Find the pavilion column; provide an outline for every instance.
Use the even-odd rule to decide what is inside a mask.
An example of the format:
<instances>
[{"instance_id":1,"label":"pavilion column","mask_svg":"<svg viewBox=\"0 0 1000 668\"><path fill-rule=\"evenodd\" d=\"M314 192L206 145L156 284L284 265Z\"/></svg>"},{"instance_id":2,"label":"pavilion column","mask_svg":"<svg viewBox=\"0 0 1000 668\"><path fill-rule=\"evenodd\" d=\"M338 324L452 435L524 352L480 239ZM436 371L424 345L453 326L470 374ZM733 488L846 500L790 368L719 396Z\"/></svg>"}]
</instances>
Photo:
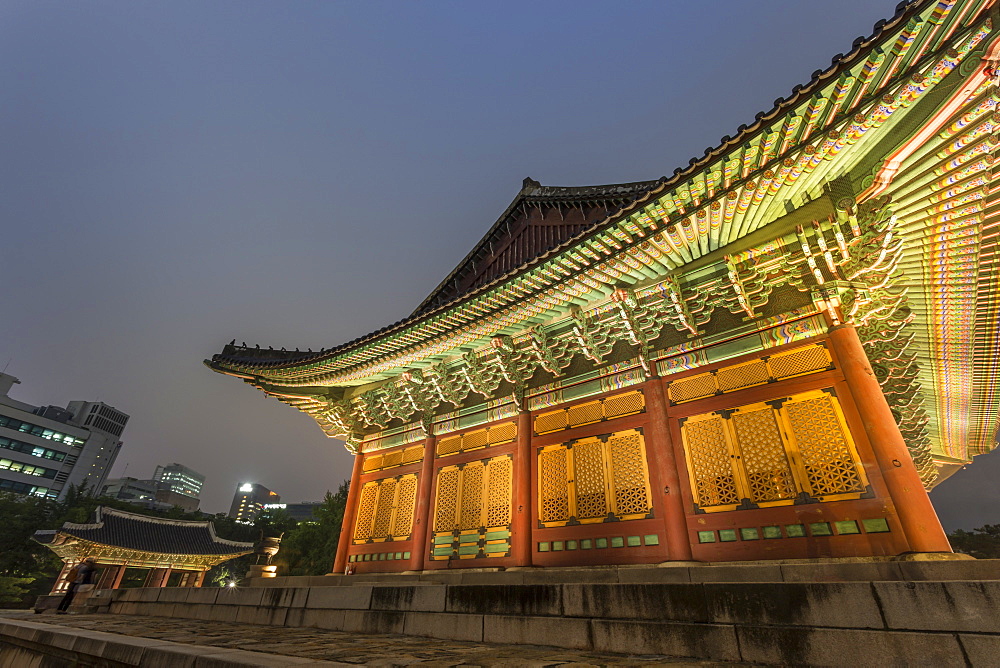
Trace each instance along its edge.
<instances>
[{"instance_id":1,"label":"pavilion column","mask_svg":"<svg viewBox=\"0 0 1000 668\"><path fill-rule=\"evenodd\" d=\"M50 593L52 595L63 593L68 586L68 583L66 577L72 567L69 562L65 561L64 560L63 565Z\"/></svg>"},{"instance_id":2,"label":"pavilion column","mask_svg":"<svg viewBox=\"0 0 1000 668\"><path fill-rule=\"evenodd\" d=\"M351 543L351 537L356 515L357 505L360 495L360 480L364 455L360 452L356 455L351 479L337 551L333 568L333 573L340 574L344 573L347 562L348 554Z\"/></svg>"},{"instance_id":3,"label":"pavilion column","mask_svg":"<svg viewBox=\"0 0 1000 668\"><path fill-rule=\"evenodd\" d=\"M829 328L829 339L851 391L869 441L911 550L918 552L952 552L951 547L917 471L882 389L875 376L854 325L845 324Z\"/></svg>"},{"instance_id":4,"label":"pavilion column","mask_svg":"<svg viewBox=\"0 0 1000 668\"><path fill-rule=\"evenodd\" d=\"M192 587L202 587L206 575L206 571L199 571L193 581Z\"/></svg>"},{"instance_id":5,"label":"pavilion column","mask_svg":"<svg viewBox=\"0 0 1000 668\"><path fill-rule=\"evenodd\" d=\"M124 564L119 565L116 573L112 582L111 581L110 589L118 589L120 586L124 576L127 567L127 563L122 563Z\"/></svg>"},{"instance_id":6,"label":"pavilion column","mask_svg":"<svg viewBox=\"0 0 1000 668\"><path fill-rule=\"evenodd\" d=\"M172 567L168 567L163 569L162 577L158 586L161 588L167 587L169 579L173 571Z\"/></svg>"},{"instance_id":7,"label":"pavilion column","mask_svg":"<svg viewBox=\"0 0 1000 668\"><path fill-rule=\"evenodd\" d=\"M648 421L647 448L648 460L651 464L651 476L656 483L651 485L654 494L659 495L663 502L665 541L668 559L672 561L689 561L693 559L680 483L679 466L669 433L666 398L662 379L655 374L644 383L644 393Z\"/></svg>"},{"instance_id":8,"label":"pavilion column","mask_svg":"<svg viewBox=\"0 0 1000 668\"><path fill-rule=\"evenodd\" d=\"M518 418L517 440L514 459L512 534L512 550L516 566L524 567L532 565L532 525L535 515L531 505L532 469L532 460L531 443L532 427L530 411L520 411Z\"/></svg>"},{"instance_id":9,"label":"pavilion column","mask_svg":"<svg viewBox=\"0 0 1000 668\"><path fill-rule=\"evenodd\" d=\"M428 428L428 434L425 440L424 450L417 497L411 541L412 542L411 555L408 568L412 571L423 571L425 557L429 549L427 541L430 519L430 499L436 451L436 439Z\"/></svg>"}]
</instances>

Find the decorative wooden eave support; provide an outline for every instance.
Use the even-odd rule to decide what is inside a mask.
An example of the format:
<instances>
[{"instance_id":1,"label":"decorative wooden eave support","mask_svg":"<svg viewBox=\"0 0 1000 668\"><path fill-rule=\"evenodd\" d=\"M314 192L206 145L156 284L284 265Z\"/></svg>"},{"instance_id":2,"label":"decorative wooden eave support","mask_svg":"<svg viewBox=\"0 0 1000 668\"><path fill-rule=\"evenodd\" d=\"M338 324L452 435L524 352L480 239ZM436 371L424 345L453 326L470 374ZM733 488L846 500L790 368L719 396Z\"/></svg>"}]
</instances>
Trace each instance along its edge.
<instances>
[{"instance_id":1,"label":"decorative wooden eave support","mask_svg":"<svg viewBox=\"0 0 1000 668\"><path fill-rule=\"evenodd\" d=\"M989 46L977 69L920 130L899 148L887 157L882 167L877 173L871 186L858 196L857 201L861 202L879 195L889 186L905 160L925 144L936 134L941 131L955 113L966 103L975 90L988 80L996 81L1000 73L1000 39L995 39ZM960 67L965 66L968 61L964 61Z\"/></svg>"}]
</instances>

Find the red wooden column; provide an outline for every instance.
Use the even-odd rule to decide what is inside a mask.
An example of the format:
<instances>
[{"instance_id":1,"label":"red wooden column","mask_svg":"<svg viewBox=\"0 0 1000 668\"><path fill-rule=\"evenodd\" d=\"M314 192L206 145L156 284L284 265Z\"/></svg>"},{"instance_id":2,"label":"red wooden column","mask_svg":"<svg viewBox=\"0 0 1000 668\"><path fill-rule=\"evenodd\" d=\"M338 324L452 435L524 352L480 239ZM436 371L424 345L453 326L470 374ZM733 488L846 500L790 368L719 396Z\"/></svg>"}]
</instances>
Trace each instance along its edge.
<instances>
[{"instance_id":1,"label":"red wooden column","mask_svg":"<svg viewBox=\"0 0 1000 668\"><path fill-rule=\"evenodd\" d=\"M120 587L127 567L127 561L118 567L118 570L110 587L112 589L116 589Z\"/></svg>"},{"instance_id":2,"label":"red wooden column","mask_svg":"<svg viewBox=\"0 0 1000 668\"><path fill-rule=\"evenodd\" d=\"M65 592L69 584L65 579L72 567L69 562L64 562L61 570L53 585L50 595L60 594Z\"/></svg>"},{"instance_id":3,"label":"red wooden column","mask_svg":"<svg viewBox=\"0 0 1000 668\"><path fill-rule=\"evenodd\" d=\"M917 471L907 447L853 325L845 324L829 328L829 339L854 398L855 403L910 548L917 552L952 552L951 547Z\"/></svg>"},{"instance_id":4,"label":"red wooden column","mask_svg":"<svg viewBox=\"0 0 1000 668\"><path fill-rule=\"evenodd\" d=\"M348 552L351 542L351 536L356 515L357 505L360 494L360 480L364 455L359 452L356 456L352 474L347 502L344 514L335 562L333 568L333 573L340 574L344 573L347 562Z\"/></svg>"},{"instance_id":5,"label":"red wooden column","mask_svg":"<svg viewBox=\"0 0 1000 668\"><path fill-rule=\"evenodd\" d=\"M419 483L411 541L412 543L409 570L414 571L423 571L425 557L429 549L427 542L428 528L430 520L429 515L431 505L430 500L434 467L434 460L436 453L436 439L429 431L426 437Z\"/></svg>"},{"instance_id":6,"label":"red wooden column","mask_svg":"<svg viewBox=\"0 0 1000 668\"><path fill-rule=\"evenodd\" d=\"M648 418L648 453L659 485L653 487L653 494L662 495L664 514L663 520L668 559L672 561L691 561L693 557L688 533L680 482L679 466L684 465L677 462L669 433L666 398L662 379L655 375L644 383L644 393Z\"/></svg>"},{"instance_id":7,"label":"red wooden column","mask_svg":"<svg viewBox=\"0 0 1000 668\"><path fill-rule=\"evenodd\" d=\"M202 571L197 574L194 582L193 587L202 587L206 573L206 571Z\"/></svg>"},{"instance_id":8,"label":"red wooden column","mask_svg":"<svg viewBox=\"0 0 1000 668\"><path fill-rule=\"evenodd\" d=\"M532 525L535 515L531 504L532 468L531 436L532 432L531 415L529 411L519 412L516 448L514 455L513 502L512 527L512 550L516 566L532 566Z\"/></svg>"}]
</instances>

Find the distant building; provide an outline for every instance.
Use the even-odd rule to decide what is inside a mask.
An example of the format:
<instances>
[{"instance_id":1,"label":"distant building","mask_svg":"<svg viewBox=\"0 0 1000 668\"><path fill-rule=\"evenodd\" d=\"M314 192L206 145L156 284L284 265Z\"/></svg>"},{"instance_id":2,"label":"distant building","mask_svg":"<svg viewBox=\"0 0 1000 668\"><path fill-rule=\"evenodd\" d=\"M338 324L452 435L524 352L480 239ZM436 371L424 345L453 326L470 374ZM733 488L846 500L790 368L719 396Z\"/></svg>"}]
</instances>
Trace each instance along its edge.
<instances>
[{"instance_id":1,"label":"distant building","mask_svg":"<svg viewBox=\"0 0 1000 668\"><path fill-rule=\"evenodd\" d=\"M249 524L255 521L266 505L280 503L280 495L259 484L258 483L241 483L238 487L228 516L239 522Z\"/></svg>"},{"instance_id":2,"label":"distant building","mask_svg":"<svg viewBox=\"0 0 1000 668\"><path fill-rule=\"evenodd\" d=\"M205 482L205 476L190 468L177 463L157 466L152 479L171 491L192 497L198 498Z\"/></svg>"},{"instance_id":3,"label":"distant building","mask_svg":"<svg viewBox=\"0 0 1000 668\"><path fill-rule=\"evenodd\" d=\"M102 402L72 401L64 408L53 406L33 406L9 397L10 389L21 381L11 375L0 373L0 491L49 498L63 498L70 486L85 484L90 493L95 494L101 490L122 445L121 437L130 416Z\"/></svg>"},{"instance_id":4,"label":"distant building","mask_svg":"<svg viewBox=\"0 0 1000 668\"><path fill-rule=\"evenodd\" d=\"M190 511L197 510L199 505L199 496L205 481L205 476L190 468L177 463L156 467L153 478L158 485L160 500L180 507Z\"/></svg>"},{"instance_id":5,"label":"distant building","mask_svg":"<svg viewBox=\"0 0 1000 668\"><path fill-rule=\"evenodd\" d=\"M109 478L102 487L100 496L106 496L151 508L155 507L156 502L157 486L155 482L150 480L141 480L133 477Z\"/></svg>"},{"instance_id":6,"label":"distant building","mask_svg":"<svg viewBox=\"0 0 1000 668\"><path fill-rule=\"evenodd\" d=\"M313 510L324 503L320 501L313 502L291 503L268 503L264 505L263 511L283 510L294 520L298 522L315 520Z\"/></svg>"}]
</instances>

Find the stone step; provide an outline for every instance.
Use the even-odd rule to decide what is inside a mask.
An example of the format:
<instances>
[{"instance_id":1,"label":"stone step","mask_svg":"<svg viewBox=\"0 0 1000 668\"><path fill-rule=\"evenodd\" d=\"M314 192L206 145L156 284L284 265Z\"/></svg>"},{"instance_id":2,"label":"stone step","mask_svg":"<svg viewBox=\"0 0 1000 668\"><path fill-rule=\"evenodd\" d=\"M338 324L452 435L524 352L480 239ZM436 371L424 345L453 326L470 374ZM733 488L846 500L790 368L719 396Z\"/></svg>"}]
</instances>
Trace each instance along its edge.
<instances>
[{"instance_id":1,"label":"stone step","mask_svg":"<svg viewBox=\"0 0 1000 668\"><path fill-rule=\"evenodd\" d=\"M466 641L532 644L606 652L651 654L712 660L815 665L969 665L994 665L1000 650L1000 581L943 581L582 583L544 584L409 584L355 583L351 586L187 589L137 589L95 593L94 601L107 600L110 613L160 616L294 627L314 627L358 633L396 633Z\"/></svg>"},{"instance_id":2,"label":"stone step","mask_svg":"<svg viewBox=\"0 0 1000 668\"><path fill-rule=\"evenodd\" d=\"M424 571L420 573L380 573L357 575L301 576L251 579L250 585L257 587L319 587L377 583L384 584L518 584L577 583L742 582L815 582L896 581L1000 580L1000 560L931 560L859 559L830 561L792 560L767 562L689 563L670 563L657 566L608 566L572 568L500 569L465 569Z\"/></svg>"}]
</instances>

